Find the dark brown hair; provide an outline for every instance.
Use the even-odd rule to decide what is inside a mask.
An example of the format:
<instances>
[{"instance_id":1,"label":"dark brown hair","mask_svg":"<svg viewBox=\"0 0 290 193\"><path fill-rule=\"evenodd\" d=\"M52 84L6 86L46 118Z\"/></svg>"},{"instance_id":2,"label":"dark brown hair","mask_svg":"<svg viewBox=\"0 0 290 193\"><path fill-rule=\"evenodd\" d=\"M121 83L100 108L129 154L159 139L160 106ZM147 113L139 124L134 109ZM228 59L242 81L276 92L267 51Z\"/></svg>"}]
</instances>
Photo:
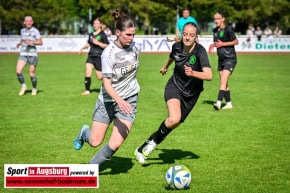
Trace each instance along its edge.
<instances>
[{"instance_id":1,"label":"dark brown hair","mask_svg":"<svg viewBox=\"0 0 290 193\"><path fill-rule=\"evenodd\" d=\"M120 9L116 9L112 14L113 17L115 21L115 30L118 30L123 31L128 28L135 27L136 27L135 21L130 17L125 15Z\"/></svg>"}]
</instances>

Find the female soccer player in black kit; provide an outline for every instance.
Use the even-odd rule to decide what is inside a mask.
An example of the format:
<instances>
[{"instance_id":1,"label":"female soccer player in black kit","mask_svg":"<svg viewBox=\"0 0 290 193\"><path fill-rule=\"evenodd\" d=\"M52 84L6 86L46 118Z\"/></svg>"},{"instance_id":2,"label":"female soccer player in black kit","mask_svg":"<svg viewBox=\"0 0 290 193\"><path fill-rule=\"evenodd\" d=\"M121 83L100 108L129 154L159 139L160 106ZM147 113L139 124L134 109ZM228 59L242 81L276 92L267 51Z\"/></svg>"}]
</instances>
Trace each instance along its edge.
<instances>
[{"instance_id":1,"label":"female soccer player in black kit","mask_svg":"<svg viewBox=\"0 0 290 193\"><path fill-rule=\"evenodd\" d=\"M220 79L220 89L218 95L217 102L213 104L213 105L216 110L225 109L231 109L233 108L230 95L230 91L228 82L229 78L233 71L237 63L237 58L234 46L238 44L238 40L235 35L231 27L226 24L225 18L223 12L216 12L214 16L214 21L217 27L213 29L214 39L214 43L210 45L209 49L209 53L212 53L215 46L217 48L218 60L218 68ZM225 98L226 104L225 106L221 107L223 98Z\"/></svg>"},{"instance_id":2,"label":"female soccer player in black kit","mask_svg":"<svg viewBox=\"0 0 290 193\"><path fill-rule=\"evenodd\" d=\"M106 34L102 30L102 24L101 20L99 18L95 19L93 24L94 28L95 31L89 34L88 42L80 49L79 54L81 54L84 49L90 48L86 62L85 83L85 91L80 95L85 96L86 96L90 94L91 78L92 73L94 68L95 68L97 77L100 81L102 78L102 70L101 59L101 55L104 49L109 45L109 41Z\"/></svg>"},{"instance_id":3,"label":"female soccer player in black kit","mask_svg":"<svg viewBox=\"0 0 290 193\"><path fill-rule=\"evenodd\" d=\"M207 53L204 47L196 42L198 31L196 24L190 22L184 25L181 41L174 43L168 60L159 72L163 75L166 74L168 68L173 61L175 61L175 66L173 74L170 79L169 79L165 88L165 95L164 95L168 111L168 117L162 122L160 126L141 146L136 149L134 153L138 162L144 163L150 153L154 150L157 145L161 143L170 132L184 121L195 105L203 89L203 80L212 80L212 72Z\"/></svg>"}]
</instances>

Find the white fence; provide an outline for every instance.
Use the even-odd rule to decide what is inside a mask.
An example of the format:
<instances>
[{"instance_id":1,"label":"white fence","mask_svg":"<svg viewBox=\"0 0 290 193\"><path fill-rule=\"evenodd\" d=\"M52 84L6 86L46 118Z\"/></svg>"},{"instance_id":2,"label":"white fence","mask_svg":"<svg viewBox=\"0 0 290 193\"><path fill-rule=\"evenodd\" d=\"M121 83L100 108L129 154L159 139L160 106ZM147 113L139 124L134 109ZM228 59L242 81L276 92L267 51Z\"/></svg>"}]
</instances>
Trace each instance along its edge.
<instances>
[{"instance_id":1,"label":"white fence","mask_svg":"<svg viewBox=\"0 0 290 193\"><path fill-rule=\"evenodd\" d=\"M270 38L262 37L262 41L258 41L254 36L250 42L246 41L246 36L238 36L239 45L235 46L237 52L281 52L290 53L290 36L272 37ZM44 52L52 53L53 52L78 52L81 47L85 44L87 40L87 36L61 36L47 37L43 37L43 45L37 47L39 53ZM164 52L168 53L171 49L173 42L169 42L166 40L167 36L135 36L134 41L141 45L142 51L147 53L154 52ZM16 44L19 42L20 36L0 36L0 53L8 53L19 52L19 49L16 48ZM199 41L207 50L213 39L212 36L200 36ZM115 37L113 36L109 38L110 42L114 41Z\"/></svg>"}]
</instances>

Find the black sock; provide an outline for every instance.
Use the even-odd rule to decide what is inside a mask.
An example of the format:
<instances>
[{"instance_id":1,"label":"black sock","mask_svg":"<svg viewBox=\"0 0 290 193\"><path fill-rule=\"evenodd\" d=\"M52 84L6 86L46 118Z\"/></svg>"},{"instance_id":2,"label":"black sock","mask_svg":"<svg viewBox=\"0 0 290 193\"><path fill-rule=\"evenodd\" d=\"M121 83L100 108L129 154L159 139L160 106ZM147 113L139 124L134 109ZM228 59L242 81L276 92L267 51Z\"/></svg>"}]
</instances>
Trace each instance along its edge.
<instances>
[{"instance_id":1,"label":"black sock","mask_svg":"<svg viewBox=\"0 0 290 193\"><path fill-rule=\"evenodd\" d=\"M20 74L17 73L17 78L21 84L24 84L25 80L24 82L24 77L22 73Z\"/></svg>"},{"instance_id":2,"label":"black sock","mask_svg":"<svg viewBox=\"0 0 290 193\"><path fill-rule=\"evenodd\" d=\"M218 99L218 101L222 101L224 97L225 91L223 90L219 90L218 97L217 101Z\"/></svg>"},{"instance_id":3,"label":"black sock","mask_svg":"<svg viewBox=\"0 0 290 193\"><path fill-rule=\"evenodd\" d=\"M160 144L172 130L173 129L168 129L165 125L165 121L163 121L160 126L158 130L151 135L138 149L139 152L142 152L142 149L149 143L147 142L153 140L156 144Z\"/></svg>"},{"instance_id":4,"label":"black sock","mask_svg":"<svg viewBox=\"0 0 290 193\"><path fill-rule=\"evenodd\" d=\"M85 77L85 87L86 91L90 91L91 81L91 77Z\"/></svg>"},{"instance_id":5,"label":"black sock","mask_svg":"<svg viewBox=\"0 0 290 193\"><path fill-rule=\"evenodd\" d=\"M230 102L231 100L230 94L230 90L226 90L228 91L224 91L224 97L226 102Z\"/></svg>"},{"instance_id":6,"label":"black sock","mask_svg":"<svg viewBox=\"0 0 290 193\"><path fill-rule=\"evenodd\" d=\"M37 77L35 76L36 77L31 77L32 87L36 89L37 83Z\"/></svg>"}]
</instances>

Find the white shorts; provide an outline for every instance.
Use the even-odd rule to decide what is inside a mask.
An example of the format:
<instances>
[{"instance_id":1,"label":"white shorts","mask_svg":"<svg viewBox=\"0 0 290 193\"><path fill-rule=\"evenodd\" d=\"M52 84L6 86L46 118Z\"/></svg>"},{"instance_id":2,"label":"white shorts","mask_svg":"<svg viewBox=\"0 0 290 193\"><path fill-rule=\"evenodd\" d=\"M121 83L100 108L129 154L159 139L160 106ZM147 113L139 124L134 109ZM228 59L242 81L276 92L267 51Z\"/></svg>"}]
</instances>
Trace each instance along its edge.
<instances>
[{"instance_id":1,"label":"white shorts","mask_svg":"<svg viewBox=\"0 0 290 193\"><path fill-rule=\"evenodd\" d=\"M25 61L27 64L36 66L38 62L38 56L24 56L20 55L18 59L19 60Z\"/></svg>"}]
</instances>

